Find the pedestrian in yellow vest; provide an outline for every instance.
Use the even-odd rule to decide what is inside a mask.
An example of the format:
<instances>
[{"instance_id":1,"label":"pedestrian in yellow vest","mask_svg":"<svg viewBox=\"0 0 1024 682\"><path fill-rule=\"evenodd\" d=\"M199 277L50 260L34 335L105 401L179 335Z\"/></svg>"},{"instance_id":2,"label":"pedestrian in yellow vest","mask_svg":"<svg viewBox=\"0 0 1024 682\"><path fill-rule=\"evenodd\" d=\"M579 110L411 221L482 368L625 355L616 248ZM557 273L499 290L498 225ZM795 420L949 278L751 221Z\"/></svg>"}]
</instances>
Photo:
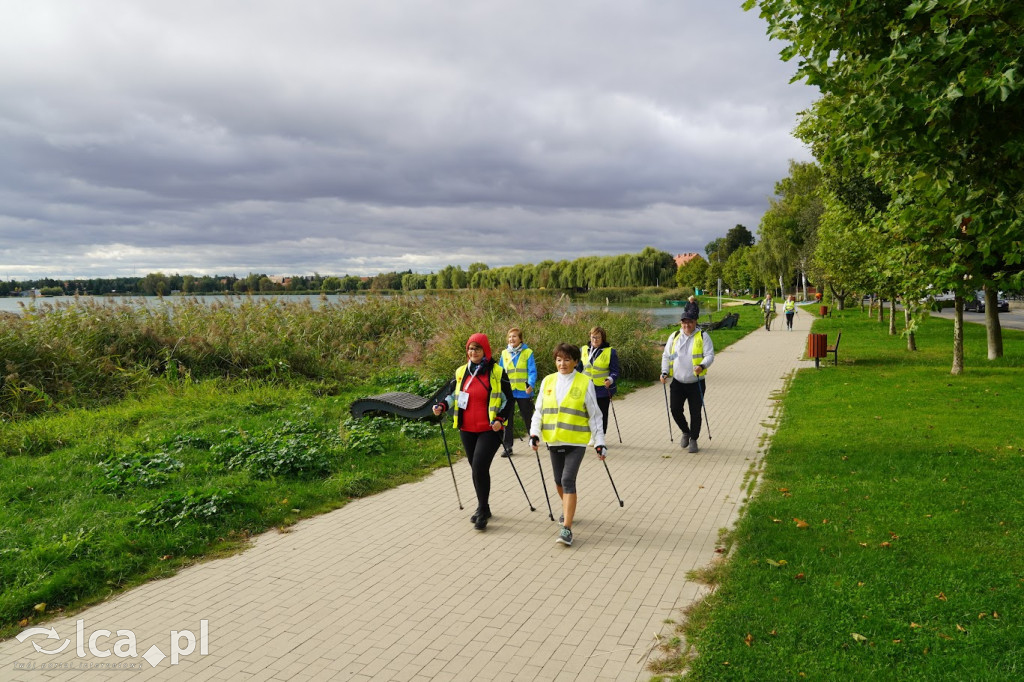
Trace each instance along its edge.
<instances>
[{"instance_id":1,"label":"pedestrian in yellow vest","mask_svg":"<svg viewBox=\"0 0 1024 682\"><path fill-rule=\"evenodd\" d=\"M521 418L526 429L530 427L534 411L533 395L537 379L537 371L532 349L524 342L521 329L513 327L507 333L508 347L501 352L499 363L505 370L511 383L515 405L518 405ZM510 413L509 421L504 433L503 443L504 451L501 457L511 457L513 453L513 413Z\"/></svg>"},{"instance_id":2,"label":"pedestrian in yellow vest","mask_svg":"<svg viewBox=\"0 0 1024 682\"><path fill-rule=\"evenodd\" d=\"M714 360L714 348L709 335L696 329L696 320L684 311L680 321L680 330L673 333L668 339L662 356L661 379L662 384L670 381L671 415L682 432L681 447L687 448L690 453L698 452L697 441L702 427L701 408L706 390L705 373ZM687 423L684 407L688 402L689 419Z\"/></svg>"},{"instance_id":3,"label":"pedestrian in yellow vest","mask_svg":"<svg viewBox=\"0 0 1024 682\"><path fill-rule=\"evenodd\" d=\"M554 353L557 372L546 377L541 384L530 431L532 448L536 451L542 438L548 447L557 491L562 501L563 512L560 520L562 524L557 541L568 546L573 544L572 526L577 504L576 477L584 456L588 442L594 441L599 459L604 460L606 453L601 411L597 403L594 385L590 378L576 371L577 364L580 360L580 350L574 345L563 343L556 346Z\"/></svg>"},{"instance_id":4,"label":"pedestrian in yellow vest","mask_svg":"<svg viewBox=\"0 0 1024 682\"><path fill-rule=\"evenodd\" d=\"M787 329L792 332L794 316L796 311L795 297L791 294L784 303L784 313L785 313Z\"/></svg>"},{"instance_id":5,"label":"pedestrian in yellow vest","mask_svg":"<svg viewBox=\"0 0 1024 682\"><path fill-rule=\"evenodd\" d=\"M487 335L477 333L470 336L466 345L467 363L456 368L454 392L432 408L437 416L452 409L455 426L459 431L464 451L472 470L472 478L479 505L471 518L477 530L484 530L491 515L489 496L491 485L489 468L502 441L502 432L511 415L513 399L511 386L503 368L493 360Z\"/></svg>"},{"instance_id":6,"label":"pedestrian in yellow vest","mask_svg":"<svg viewBox=\"0 0 1024 682\"><path fill-rule=\"evenodd\" d=\"M576 365L576 370L588 376L593 381L598 404L601 410L603 430L607 434L610 403L617 389L616 384L620 369L616 351L608 342L606 330L599 326L595 326L590 330L589 343L580 349L581 355L580 362Z\"/></svg>"}]
</instances>

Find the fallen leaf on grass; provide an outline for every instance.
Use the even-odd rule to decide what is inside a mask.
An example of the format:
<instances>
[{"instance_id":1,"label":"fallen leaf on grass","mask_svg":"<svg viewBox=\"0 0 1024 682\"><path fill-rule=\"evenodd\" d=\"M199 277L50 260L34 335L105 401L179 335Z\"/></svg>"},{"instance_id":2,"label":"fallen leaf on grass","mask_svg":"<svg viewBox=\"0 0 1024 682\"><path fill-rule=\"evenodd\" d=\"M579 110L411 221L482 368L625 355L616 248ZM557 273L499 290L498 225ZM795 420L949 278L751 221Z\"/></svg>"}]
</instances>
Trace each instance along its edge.
<instances>
[{"instance_id":1,"label":"fallen leaf on grass","mask_svg":"<svg viewBox=\"0 0 1024 682\"><path fill-rule=\"evenodd\" d=\"M910 625L911 628L919 628L922 627L918 624L914 622L911 622Z\"/></svg>"},{"instance_id":2,"label":"fallen leaf on grass","mask_svg":"<svg viewBox=\"0 0 1024 682\"><path fill-rule=\"evenodd\" d=\"M956 627L958 631L967 633L967 631L962 625L958 624L957 623Z\"/></svg>"},{"instance_id":3,"label":"fallen leaf on grass","mask_svg":"<svg viewBox=\"0 0 1024 682\"><path fill-rule=\"evenodd\" d=\"M880 546L884 548L891 548L891 544L889 542L885 541L885 542L880 543Z\"/></svg>"},{"instance_id":4,"label":"fallen leaf on grass","mask_svg":"<svg viewBox=\"0 0 1024 682\"><path fill-rule=\"evenodd\" d=\"M786 493L790 492L788 488L779 488L778 491L782 493Z\"/></svg>"},{"instance_id":5,"label":"fallen leaf on grass","mask_svg":"<svg viewBox=\"0 0 1024 682\"><path fill-rule=\"evenodd\" d=\"M778 561L775 561L771 559L766 559L767 563L775 567L779 567L787 565L788 562L786 560L782 559Z\"/></svg>"},{"instance_id":6,"label":"fallen leaf on grass","mask_svg":"<svg viewBox=\"0 0 1024 682\"><path fill-rule=\"evenodd\" d=\"M45 613L47 605L44 601L43 603L39 603L34 606L33 608L36 612L41 613Z\"/></svg>"},{"instance_id":7,"label":"fallen leaf on grass","mask_svg":"<svg viewBox=\"0 0 1024 682\"><path fill-rule=\"evenodd\" d=\"M944 639L948 640L952 640L953 638L952 637L941 632L936 633Z\"/></svg>"},{"instance_id":8,"label":"fallen leaf on grass","mask_svg":"<svg viewBox=\"0 0 1024 682\"><path fill-rule=\"evenodd\" d=\"M794 517L793 519L798 529L804 529L809 527L809 524L805 521Z\"/></svg>"},{"instance_id":9,"label":"fallen leaf on grass","mask_svg":"<svg viewBox=\"0 0 1024 682\"><path fill-rule=\"evenodd\" d=\"M869 545L865 542L860 542L859 545L866 548Z\"/></svg>"},{"instance_id":10,"label":"fallen leaf on grass","mask_svg":"<svg viewBox=\"0 0 1024 682\"><path fill-rule=\"evenodd\" d=\"M851 633L852 637L858 642L866 642L868 638L864 636L857 633Z\"/></svg>"},{"instance_id":11,"label":"fallen leaf on grass","mask_svg":"<svg viewBox=\"0 0 1024 682\"><path fill-rule=\"evenodd\" d=\"M748 632L743 642L747 645L745 646L751 647L754 640L753 636L749 633Z\"/></svg>"},{"instance_id":12,"label":"fallen leaf on grass","mask_svg":"<svg viewBox=\"0 0 1024 682\"><path fill-rule=\"evenodd\" d=\"M946 595L942 592L941 592L935 597L938 599L945 602L947 599Z\"/></svg>"},{"instance_id":13,"label":"fallen leaf on grass","mask_svg":"<svg viewBox=\"0 0 1024 682\"><path fill-rule=\"evenodd\" d=\"M23 627L27 626L29 622L28 619L23 619L18 622L18 627Z\"/></svg>"},{"instance_id":14,"label":"fallen leaf on grass","mask_svg":"<svg viewBox=\"0 0 1024 682\"><path fill-rule=\"evenodd\" d=\"M1000 617L1001 616L997 613L999 612L993 612L992 616L993 618L998 620Z\"/></svg>"},{"instance_id":15,"label":"fallen leaf on grass","mask_svg":"<svg viewBox=\"0 0 1024 682\"><path fill-rule=\"evenodd\" d=\"M796 573L795 579L800 580L806 579L805 578L805 574L803 573L798 573L797 575Z\"/></svg>"},{"instance_id":16,"label":"fallen leaf on grass","mask_svg":"<svg viewBox=\"0 0 1024 682\"><path fill-rule=\"evenodd\" d=\"M773 523L782 523L781 519L774 518L772 519Z\"/></svg>"}]
</instances>

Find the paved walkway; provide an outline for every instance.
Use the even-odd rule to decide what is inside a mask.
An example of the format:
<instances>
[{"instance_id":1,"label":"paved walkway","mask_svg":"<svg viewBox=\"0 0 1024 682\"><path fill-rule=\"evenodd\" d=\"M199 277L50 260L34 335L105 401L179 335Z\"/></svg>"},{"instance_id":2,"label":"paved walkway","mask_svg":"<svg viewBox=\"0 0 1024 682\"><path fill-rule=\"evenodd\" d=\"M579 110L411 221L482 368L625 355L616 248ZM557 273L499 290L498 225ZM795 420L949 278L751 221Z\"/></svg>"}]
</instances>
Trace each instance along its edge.
<instances>
[{"instance_id":1,"label":"paved walkway","mask_svg":"<svg viewBox=\"0 0 1024 682\"><path fill-rule=\"evenodd\" d=\"M531 513L507 460L496 458L492 467L494 517L483 534L474 530L468 518L475 506L468 466L461 460L455 466L465 511L458 509L448 468L420 481L351 504L297 525L290 532L262 534L245 553L189 568L170 578L147 584L78 614L49 623L59 635L51 640L41 634L0 643L0 679L181 680L646 680L645 663L657 633L668 637L683 608L702 595L702 587L686 579L687 572L713 562L719 528L731 526L744 499L744 480L761 456L773 417L774 395L800 361L812 316L798 313L794 332L786 332L781 314L770 333L760 329L718 355L709 375L706 401L711 439L702 436L698 455L680 451L678 428L669 443L663 389L657 384L615 402L623 443L619 446L613 425L607 462L625 506L619 507L604 468L590 452L581 470L574 547L555 543L558 524L549 520L535 457L519 442L514 461L537 510ZM129 652L130 634L135 635L137 658L117 656ZM139 666L135 674L108 668L117 664ZM45 655L33 648L56 649L70 641L61 654ZM557 519L557 494L548 482ZM101 655L90 653L90 635ZM141 657L150 651L156 666ZM66 667L40 671L43 664ZM757 315L751 306L740 314Z\"/></svg>"}]
</instances>

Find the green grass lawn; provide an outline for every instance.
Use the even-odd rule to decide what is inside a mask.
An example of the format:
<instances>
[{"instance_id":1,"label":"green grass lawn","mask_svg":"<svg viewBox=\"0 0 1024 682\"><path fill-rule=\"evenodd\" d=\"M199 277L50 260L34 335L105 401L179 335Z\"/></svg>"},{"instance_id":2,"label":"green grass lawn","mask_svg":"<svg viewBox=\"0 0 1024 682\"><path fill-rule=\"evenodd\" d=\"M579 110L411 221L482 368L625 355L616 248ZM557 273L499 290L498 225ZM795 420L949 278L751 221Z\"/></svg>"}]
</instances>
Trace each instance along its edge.
<instances>
[{"instance_id":1,"label":"green grass lawn","mask_svg":"<svg viewBox=\"0 0 1024 682\"><path fill-rule=\"evenodd\" d=\"M11 637L18 629L49 615L98 601L118 590L169 573L196 560L239 549L251 535L344 505L346 501L416 479L447 463L436 424L386 418L349 420L346 409L353 395L317 395L315 385L277 386L256 382L210 381L192 384L167 382L136 398L94 410L75 410L4 425L0 442L0 637ZM415 388L412 376L392 376L360 388L361 394Z\"/></svg>"},{"instance_id":2,"label":"green grass lawn","mask_svg":"<svg viewBox=\"0 0 1024 682\"><path fill-rule=\"evenodd\" d=\"M965 374L952 377L952 321L931 318L917 333L918 352L907 352L905 338L888 336L886 326L853 309L815 322L814 331L827 333L831 343L842 328L838 368L823 362L821 370L802 370L793 379L784 400L778 426L760 473L760 482L735 530L729 534L730 556L709 573L718 588L708 600L692 611L683 632L697 649L685 679L706 680L1024 680L1024 436L1020 414L1024 398L1024 332L1004 331L1005 358L986 361L985 328L971 323L965 330ZM660 661L664 670L680 672L689 656Z\"/></svg>"}]
</instances>

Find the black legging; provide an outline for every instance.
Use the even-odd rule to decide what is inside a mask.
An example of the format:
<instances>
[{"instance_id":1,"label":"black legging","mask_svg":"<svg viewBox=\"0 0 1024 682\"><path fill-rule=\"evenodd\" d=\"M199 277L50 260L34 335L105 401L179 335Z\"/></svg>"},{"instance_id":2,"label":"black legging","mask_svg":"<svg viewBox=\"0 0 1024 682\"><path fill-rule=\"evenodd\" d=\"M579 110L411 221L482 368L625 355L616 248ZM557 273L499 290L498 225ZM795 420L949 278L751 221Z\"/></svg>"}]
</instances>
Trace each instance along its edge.
<instances>
[{"instance_id":1,"label":"black legging","mask_svg":"<svg viewBox=\"0 0 1024 682\"><path fill-rule=\"evenodd\" d=\"M459 430L463 447L472 470L472 478L478 501L478 506L482 509L489 509L489 496L491 485L489 470L492 461L502 441L502 432L489 431L476 433Z\"/></svg>"},{"instance_id":2,"label":"black legging","mask_svg":"<svg viewBox=\"0 0 1024 682\"><path fill-rule=\"evenodd\" d=\"M688 434L695 439L699 437L702 424L701 413L702 400L701 393L706 393L706 383L703 379L699 380L700 386L696 383L683 383L673 378L670 384L670 407L672 415L676 423L683 432ZM684 402L688 403L690 420L688 425L684 413Z\"/></svg>"},{"instance_id":3,"label":"black legging","mask_svg":"<svg viewBox=\"0 0 1024 682\"><path fill-rule=\"evenodd\" d=\"M514 399L514 404L518 406L520 415L525 425L526 431L528 434L535 409L532 398L517 398ZM514 437L513 428L514 406L513 409L513 414L510 414L508 422L504 430L503 445L505 449L512 449Z\"/></svg>"},{"instance_id":4,"label":"black legging","mask_svg":"<svg viewBox=\"0 0 1024 682\"><path fill-rule=\"evenodd\" d=\"M607 439L609 418L609 409L611 400L611 396L602 397L598 396L596 399L602 414L603 422L603 430Z\"/></svg>"}]
</instances>

